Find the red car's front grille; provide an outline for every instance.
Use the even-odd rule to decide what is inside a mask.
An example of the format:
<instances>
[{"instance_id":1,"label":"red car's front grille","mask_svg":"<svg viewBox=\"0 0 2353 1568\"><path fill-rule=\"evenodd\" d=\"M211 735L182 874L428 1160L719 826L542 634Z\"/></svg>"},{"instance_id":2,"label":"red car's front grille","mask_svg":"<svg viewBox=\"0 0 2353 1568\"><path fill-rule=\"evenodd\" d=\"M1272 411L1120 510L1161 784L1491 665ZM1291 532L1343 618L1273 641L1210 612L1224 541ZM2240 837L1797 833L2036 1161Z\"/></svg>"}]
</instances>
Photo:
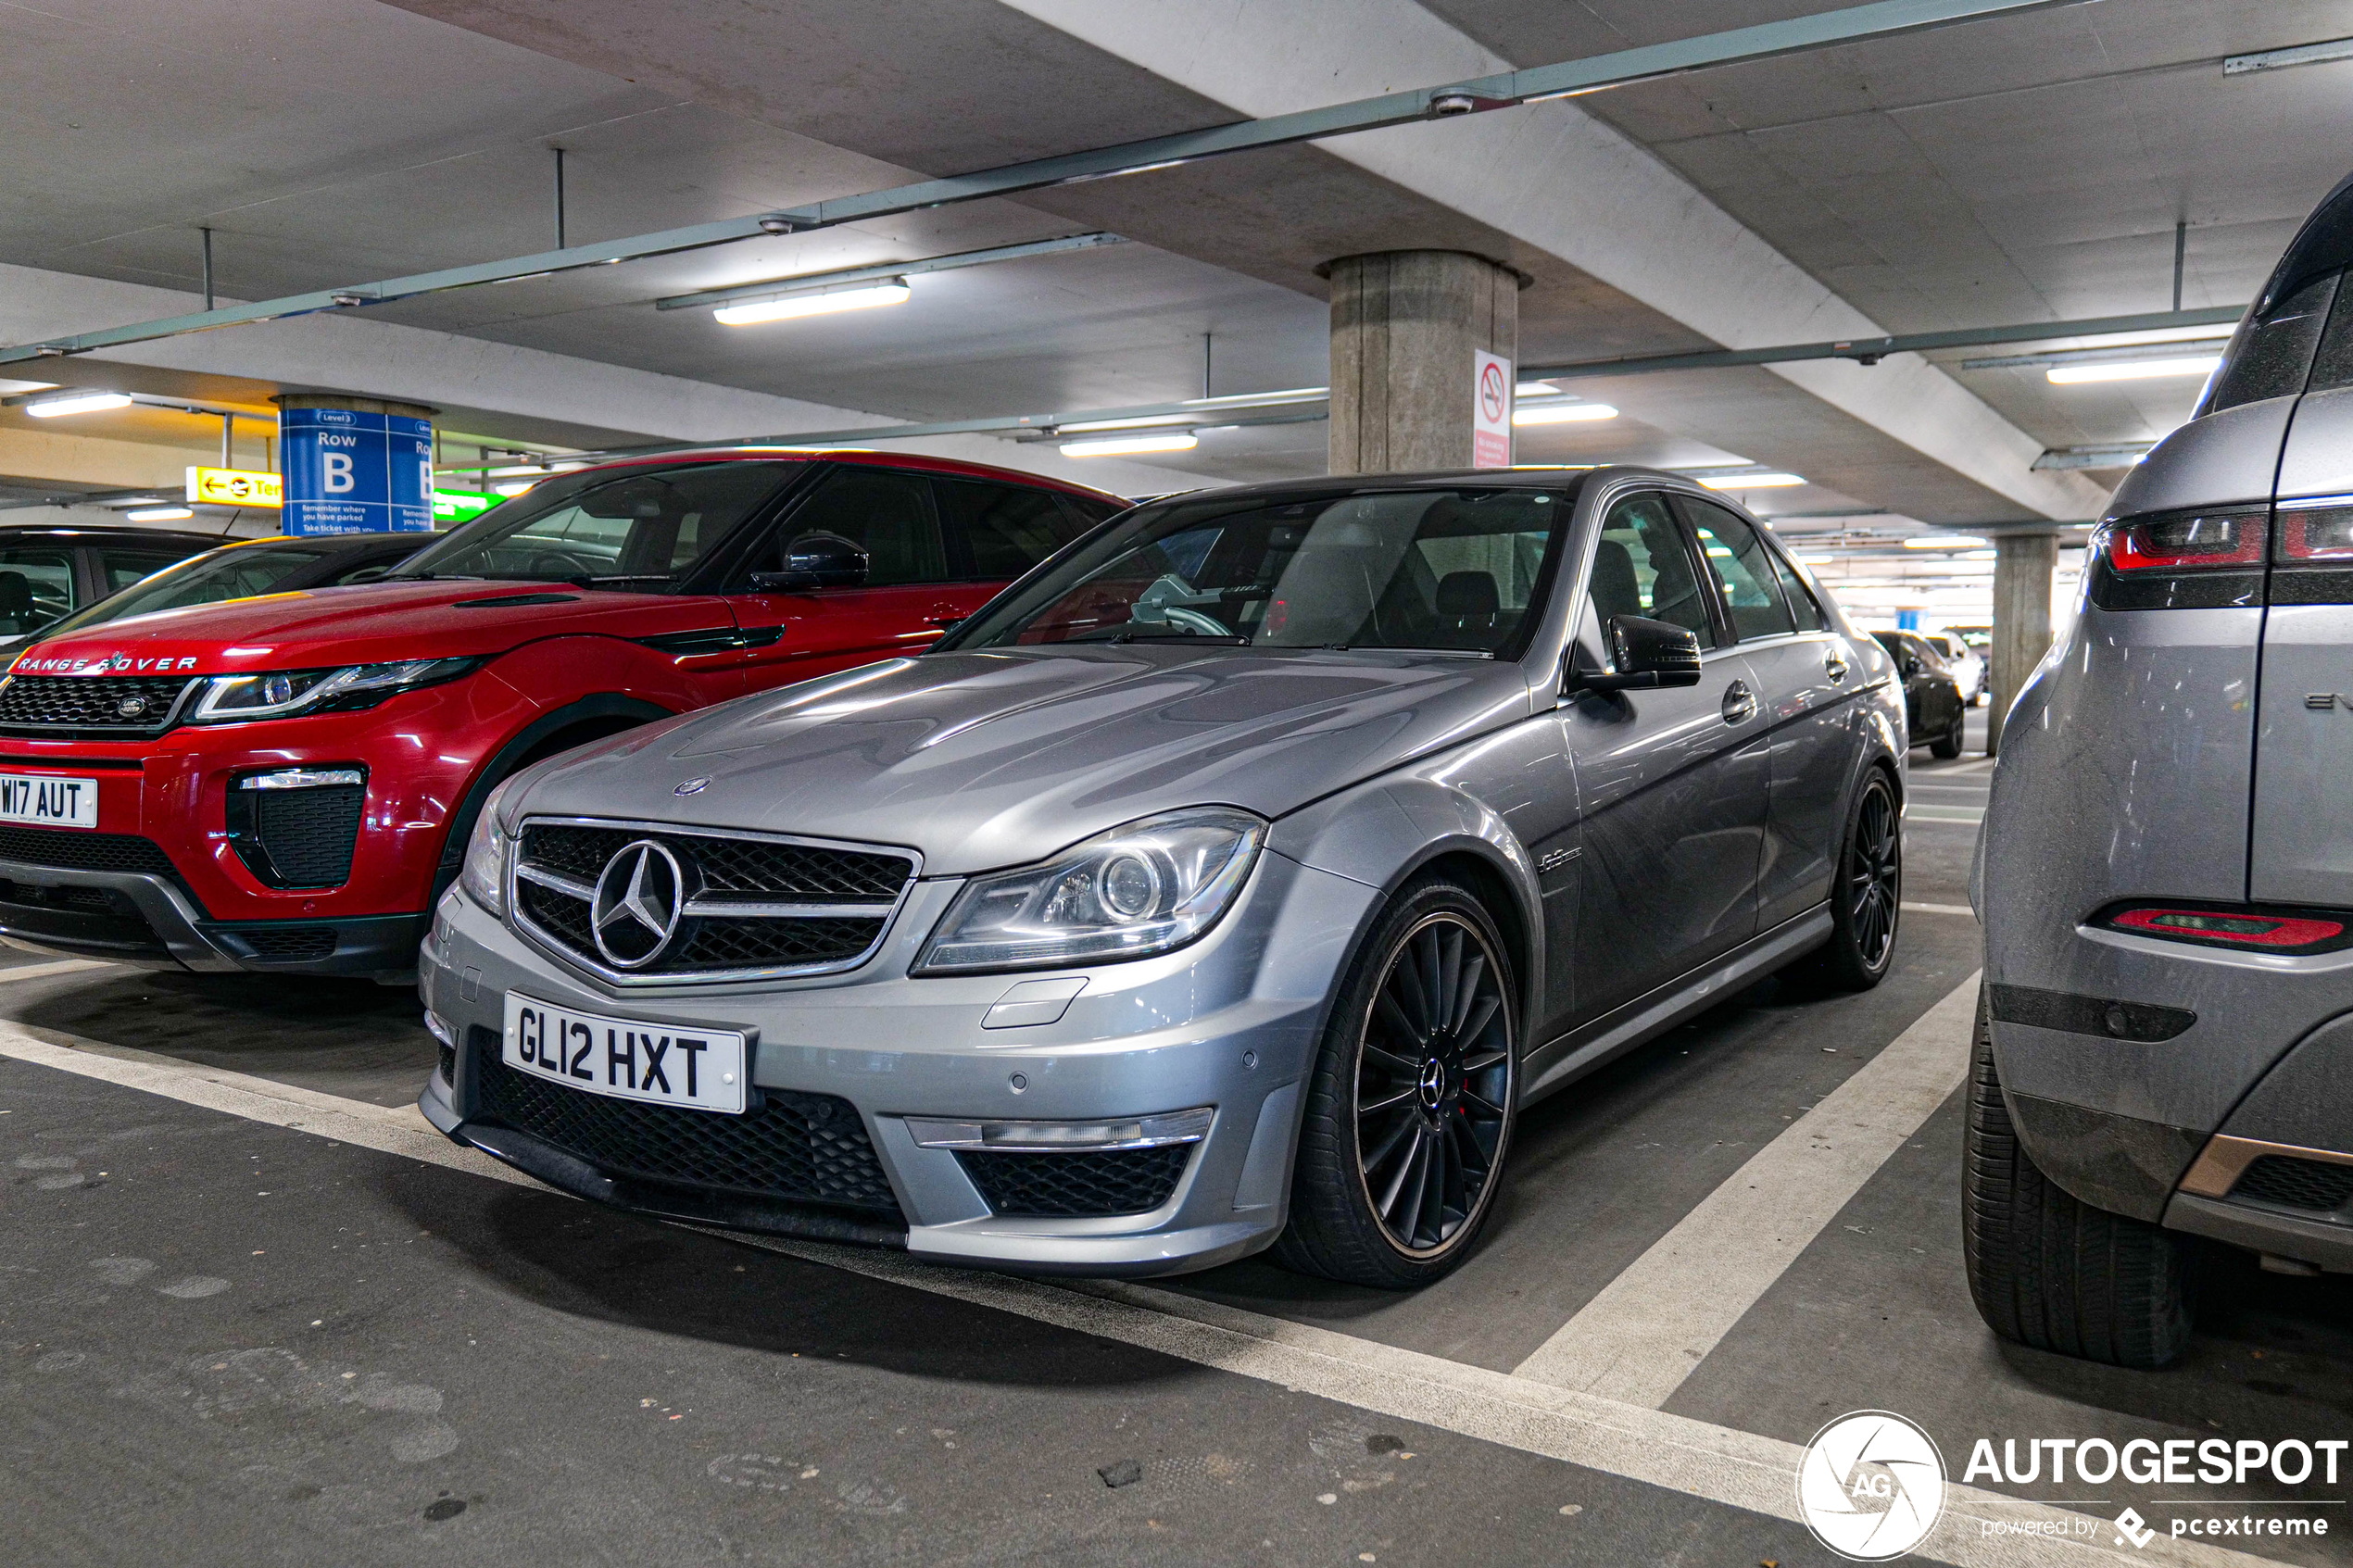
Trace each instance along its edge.
<instances>
[{"instance_id":1,"label":"red car's front grille","mask_svg":"<svg viewBox=\"0 0 2353 1568\"><path fill-rule=\"evenodd\" d=\"M182 692L197 678L183 676L55 676L16 675L0 684L0 729L48 734L62 730L106 732L128 737L158 734L170 724Z\"/></svg>"}]
</instances>

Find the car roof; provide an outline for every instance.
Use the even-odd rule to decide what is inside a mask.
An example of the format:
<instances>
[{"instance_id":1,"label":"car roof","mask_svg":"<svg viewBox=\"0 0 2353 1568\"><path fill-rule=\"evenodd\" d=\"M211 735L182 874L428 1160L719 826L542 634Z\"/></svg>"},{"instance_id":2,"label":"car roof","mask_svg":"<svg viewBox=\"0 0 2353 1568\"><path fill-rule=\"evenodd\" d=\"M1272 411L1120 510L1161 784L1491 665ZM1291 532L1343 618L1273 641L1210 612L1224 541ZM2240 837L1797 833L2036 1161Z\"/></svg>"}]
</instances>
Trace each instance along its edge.
<instances>
[{"instance_id":1,"label":"car roof","mask_svg":"<svg viewBox=\"0 0 2353 1568\"><path fill-rule=\"evenodd\" d=\"M761 445L734 445L683 449L618 458L570 471L575 473L648 466L717 460L756 460L834 463L872 466L1020 484L1126 507L1129 503L1119 495L1042 475L958 459L856 448L815 449Z\"/></svg>"},{"instance_id":2,"label":"car roof","mask_svg":"<svg viewBox=\"0 0 2353 1568\"><path fill-rule=\"evenodd\" d=\"M438 534L423 531L405 531L397 533L374 533L309 535L279 534L246 540L227 541L221 547L231 549L249 549L258 546L298 546L307 548L322 548L330 552L381 548L402 545L410 549L420 549L436 541Z\"/></svg>"},{"instance_id":3,"label":"car roof","mask_svg":"<svg viewBox=\"0 0 2353 1568\"><path fill-rule=\"evenodd\" d=\"M1270 481L1173 493L1162 499L1177 500L1195 498L1225 500L1339 495L1426 487L1457 487L1471 483L1480 487L1564 491L1572 495L1598 474L1647 470L1530 466L1507 469L1430 470L1332 475ZM1661 473L1657 477L1669 480L1682 477Z\"/></svg>"},{"instance_id":4,"label":"car roof","mask_svg":"<svg viewBox=\"0 0 2353 1568\"><path fill-rule=\"evenodd\" d=\"M223 542L218 535L203 533L124 527L38 527L0 525L0 544L52 542L61 545L81 544L143 543L209 548Z\"/></svg>"}]
</instances>

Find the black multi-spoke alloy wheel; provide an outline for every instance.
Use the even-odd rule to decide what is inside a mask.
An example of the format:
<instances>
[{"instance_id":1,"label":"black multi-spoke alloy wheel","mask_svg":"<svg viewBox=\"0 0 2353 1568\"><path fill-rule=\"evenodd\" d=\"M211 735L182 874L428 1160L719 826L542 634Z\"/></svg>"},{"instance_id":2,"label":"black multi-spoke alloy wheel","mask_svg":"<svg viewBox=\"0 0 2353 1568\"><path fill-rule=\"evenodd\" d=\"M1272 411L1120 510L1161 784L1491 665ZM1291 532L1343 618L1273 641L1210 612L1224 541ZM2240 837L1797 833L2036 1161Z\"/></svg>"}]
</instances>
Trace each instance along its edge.
<instances>
[{"instance_id":1,"label":"black multi-spoke alloy wheel","mask_svg":"<svg viewBox=\"0 0 2353 1568\"><path fill-rule=\"evenodd\" d=\"M1901 886L1902 825L1894 787L1886 773L1874 767L1867 775L1851 808L1831 890L1832 935L1808 962L1815 977L1831 985L1858 992L1875 987L1892 966L1899 923Z\"/></svg>"},{"instance_id":2,"label":"black multi-spoke alloy wheel","mask_svg":"<svg viewBox=\"0 0 2353 1568\"><path fill-rule=\"evenodd\" d=\"M1302 1271L1373 1287L1411 1288L1441 1277L1466 1257L1492 1209L1510 1140L1517 1092L1516 984L1501 934L1475 895L1451 881L1428 880L1408 885L1385 911L1341 987L1310 1081L1287 1228L1276 1248L1277 1260Z\"/></svg>"},{"instance_id":3,"label":"black multi-spoke alloy wheel","mask_svg":"<svg viewBox=\"0 0 2353 1568\"><path fill-rule=\"evenodd\" d=\"M1930 743L1930 752L1936 759L1948 760L1961 757L1965 745L1965 727L1968 706L1965 700L1957 709L1946 732Z\"/></svg>"}]
</instances>

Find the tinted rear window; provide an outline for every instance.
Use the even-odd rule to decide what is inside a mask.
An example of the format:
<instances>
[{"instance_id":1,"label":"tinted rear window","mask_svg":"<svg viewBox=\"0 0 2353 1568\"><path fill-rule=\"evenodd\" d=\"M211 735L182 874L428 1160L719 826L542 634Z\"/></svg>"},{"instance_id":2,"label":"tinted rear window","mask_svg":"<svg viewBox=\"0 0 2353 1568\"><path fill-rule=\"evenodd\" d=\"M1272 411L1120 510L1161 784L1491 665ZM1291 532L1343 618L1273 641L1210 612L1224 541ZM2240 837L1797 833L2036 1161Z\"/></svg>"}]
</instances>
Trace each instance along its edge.
<instances>
[{"instance_id":1,"label":"tinted rear window","mask_svg":"<svg viewBox=\"0 0 2353 1568\"><path fill-rule=\"evenodd\" d=\"M2241 322L2196 413L2202 415L2249 403L2303 392L2337 287L2337 274L2329 274L2305 284L2271 310Z\"/></svg>"}]
</instances>

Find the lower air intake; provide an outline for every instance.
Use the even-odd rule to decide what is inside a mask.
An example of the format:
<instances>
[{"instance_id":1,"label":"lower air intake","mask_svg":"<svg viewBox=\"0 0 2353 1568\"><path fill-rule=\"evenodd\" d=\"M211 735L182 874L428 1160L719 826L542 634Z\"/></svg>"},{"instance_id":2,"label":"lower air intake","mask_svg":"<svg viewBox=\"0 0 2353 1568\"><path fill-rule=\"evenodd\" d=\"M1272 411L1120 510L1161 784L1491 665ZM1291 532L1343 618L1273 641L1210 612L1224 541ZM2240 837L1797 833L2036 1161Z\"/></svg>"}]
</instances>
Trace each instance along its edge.
<instances>
[{"instance_id":1,"label":"lower air intake","mask_svg":"<svg viewBox=\"0 0 2353 1568\"><path fill-rule=\"evenodd\" d=\"M1160 1208L1174 1192L1195 1145L1190 1143L1139 1149L1037 1153L960 1151L957 1159L994 1213L1016 1217L1092 1217L1139 1214Z\"/></svg>"}]
</instances>

